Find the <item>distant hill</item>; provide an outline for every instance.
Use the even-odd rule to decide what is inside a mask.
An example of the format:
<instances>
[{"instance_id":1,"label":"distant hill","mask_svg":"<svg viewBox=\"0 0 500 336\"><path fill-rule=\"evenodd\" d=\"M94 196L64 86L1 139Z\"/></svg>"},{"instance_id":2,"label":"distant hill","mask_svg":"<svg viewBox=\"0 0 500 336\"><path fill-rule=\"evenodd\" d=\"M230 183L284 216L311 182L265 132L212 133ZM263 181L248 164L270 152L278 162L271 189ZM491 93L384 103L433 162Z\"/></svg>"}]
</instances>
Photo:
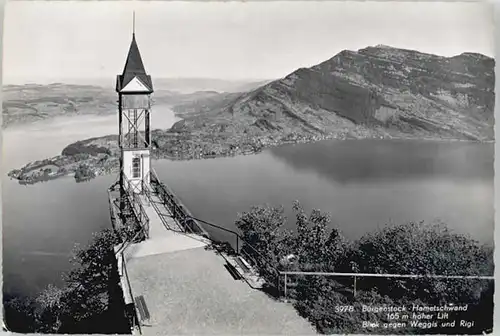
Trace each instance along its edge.
<instances>
[{"instance_id":1,"label":"distant hill","mask_svg":"<svg viewBox=\"0 0 500 336\"><path fill-rule=\"evenodd\" d=\"M493 140L494 110L494 59L480 54L466 53L452 57L445 57L408 50L379 45L355 51L345 50L328 60L310 68L300 68L282 79L273 81L247 93L225 96L223 101L200 113L181 121L174 125L173 130L202 133L215 133L223 129L225 133L284 138L294 134L326 135L336 137L395 137L402 138L415 137L480 140Z\"/></svg>"},{"instance_id":2,"label":"distant hill","mask_svg":"<svg viewBox=\"0 0 500 336\"><path fill-rule=\"evenodd\" d=\"M33 84L19 85L7 85L3 86L3 101L2 105L3 121L3 127L7 127L12 124L31 122L60 115L89 114L104 114L113 112L116 108L116 97L112 89L103 89L102 87L87 85L76 85L57 83L46 85Z\"/></svg>"},{"instance_id":3,"label":"distant hill","mask_svg":"<svg viewBox=\"0 0 500 336\"><path fill-rule=\"evenodd\" d=\"M36 84L14 85L3 85L3 128L16 124L28 123L63 115L108 114L117 113L117 94L112 86L105 86L78 84L55 83L46 85ZM152 98L155 105L165 104L173 107L190 103L196 104L203 99L217 99L223 101L225 96L230 94L213 91L198 91L190 93L184 93L157 88ZM184 114L182 108L180 114Z\"/></svg>"},{"instance_id":4,"label":"distant hill","mask_svg":"<svg viewBox=\"0 0 500 336\"><path fill-rule=\"evenodd\" d=\"M213 78L162 78L152 74L153 83L155 90L163 90L186 94L201 91L214 91L219 93L226 92L245 92L261 86L271 81L271 79L267 80L263 79L237 80L229 80ZM51 82L56 82L81 86L97 86L107 89L114 90L116 77L111 76L106 78L73 78L55 79ZM46 85L49 83L36 83Z\"/></svg>"},{"instance_id":5,"label":"distant hill","mask_svg":"<svg viewBox=\"0 0 500 336\"><path fill-rule=\"evenodd\" d=\"M168 90L183 93L193 93L199 91L214 91L220 93L226 92L229 93L250 91L263 85L271 81L269 80L259 80L255 81L247 80L228 80L208 78L153 78L153 82L155 86L155 89Z\"/></svg>"}]
</instances>

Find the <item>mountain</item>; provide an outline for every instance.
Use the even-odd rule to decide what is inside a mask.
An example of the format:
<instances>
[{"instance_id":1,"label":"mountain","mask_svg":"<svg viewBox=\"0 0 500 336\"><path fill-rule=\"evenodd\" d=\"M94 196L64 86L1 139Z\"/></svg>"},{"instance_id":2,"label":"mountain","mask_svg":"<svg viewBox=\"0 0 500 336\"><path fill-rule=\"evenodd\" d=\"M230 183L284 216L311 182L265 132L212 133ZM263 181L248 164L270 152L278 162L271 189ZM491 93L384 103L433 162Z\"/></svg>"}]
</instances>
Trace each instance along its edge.
<instances>
[{"instance_id":1,"label":"mountain","mask_svg":"<svg viewBox=\"0 0 500 336\"><path fill-rule=\"evenodd\" d=\"M6 85L2 88L3 94L2 113L3 111L3 127L7 127L13 124L36 121L62 115L87 114L102 114L109 113L116 110L116 96L112 89L104 89L101 87L89 85L77 85L57 83L46 85L35 84L17 85Z\"/></svg>"},{"instance_id":2,"label":"mountain","mask_svg":"<svg viewBox=\"0 0 500 336\"><path fill-rule=\"evenodd\" d=\"M215 91L220 93L225 92L245 92L261 86L270 81L263 80L228 80L212 78L152 78L156 89L175 91L183 93L192 93L198 91Z\"/></svg>"},{"instance_id":3,"label":"mountain","mask_svg":"<svg viewBox=\"0 0 500 336\"><path fill-rule=\"evenodd\" d=\"M240 134L287 139L305 135L309 137L359 138L374 137L465 139L470 140L492 140L494 120L494 59L475 53L465 53L452 57L445 57L409 50L380 45L353 51L345 50L328 60L310 68L300 68L282 79L271 82L247 93L232 95L231 99L211 110L185 119L174 125L173 130L201 133L214 133L222 131L231 134Z\"/></svg>"},{"instance_id":4,"label":"mountain","mask_svg":"<svg viewBox=\"0 0 500 336\"><path fill-rule=\"evenodd\" d=\"M51 84L42 84L6 85L2 87L3 95L3 128L8 127L12 125L39 121L63 115L112 114L117 113L117 95L113 87L109 86L86 85L82 84L53 83ZM198 91L190 93L182 93L175 91L171 91L159 88L154 92L153 100L155 105L168 105L174 108L178 105L194 104L196 106L204 106L205 101L224 101L226 95L230 97L231 93L220 93L213 91ZM187 108L180 107L178 114L183 114Z\"/></svg>"},{"instance_id":5,"label":"mountain","mask_svg":"<svg viewBox=\"0 0 500 336\"><path fill-rule=\"evenodd\" d=\"M213 78L198 78L188 77L172 78L160 77L153 75L153 86L156 90L165 90L183 93L191 93L199 91L234 92L245 92L263 85L271 81L267 79L248 79L232 80ZM51 83L61 83L84 86L98 86L107 89L115 89L115 84L116 77L112 75L107 77L98 77L76 78L66 77L47 79L42 82L37 82L36 85L47 85ZM29 83L17 80L8 84L14 86L21 86ZM4 85L8 83L4 81Z\"/></svg>"}]
</instances>

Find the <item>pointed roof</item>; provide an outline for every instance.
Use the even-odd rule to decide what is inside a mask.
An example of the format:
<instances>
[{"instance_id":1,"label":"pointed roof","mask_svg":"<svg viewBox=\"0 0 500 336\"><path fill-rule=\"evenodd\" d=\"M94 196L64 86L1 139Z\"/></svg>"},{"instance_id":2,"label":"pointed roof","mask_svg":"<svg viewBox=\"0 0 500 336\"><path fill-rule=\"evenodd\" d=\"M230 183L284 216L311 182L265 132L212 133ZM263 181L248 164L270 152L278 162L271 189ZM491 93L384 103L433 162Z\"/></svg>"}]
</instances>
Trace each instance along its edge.
<instances>
[{"instance_id":1,"label":"pointed roof","mask_svg":"<svg viewBox=\"0 0 500 336\"><path fill-rule=\"evenodd\" d=\"M122 75L118 75L117 82L116 91L119 92L129 84L136 77L147 89L149 93L153 92L153 87L150 75L147 75L146 73L135 37L135 32L132 36L132 40L127 57L124 69Z\"/></svg>"}]
</instances>

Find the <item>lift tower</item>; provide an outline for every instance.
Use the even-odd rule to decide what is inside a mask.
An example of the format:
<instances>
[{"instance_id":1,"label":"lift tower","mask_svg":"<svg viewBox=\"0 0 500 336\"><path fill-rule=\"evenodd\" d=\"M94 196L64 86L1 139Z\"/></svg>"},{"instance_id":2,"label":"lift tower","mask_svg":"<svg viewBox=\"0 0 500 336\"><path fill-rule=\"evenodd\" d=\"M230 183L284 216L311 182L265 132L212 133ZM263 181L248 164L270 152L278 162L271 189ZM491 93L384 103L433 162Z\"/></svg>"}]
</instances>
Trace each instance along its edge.
<instances>
[{"instance_id":1,"label":"lift tower","mask_svg":"<svg viewBox=\"0 0 500 336\"><path fill-rule=\"evenodd\" d=\"M150 155L151 137L150 124L151 102L151 95L153 92L153 87L151 77L146 73L136 41L134 28L132 39L124 69L122 74L117 76L116 85L116 91L118 95L119 125L120 171L120 184L123 189L139 194L143 193L144 189L149 187L150 179Z\"/></svg>"}]
</instances>

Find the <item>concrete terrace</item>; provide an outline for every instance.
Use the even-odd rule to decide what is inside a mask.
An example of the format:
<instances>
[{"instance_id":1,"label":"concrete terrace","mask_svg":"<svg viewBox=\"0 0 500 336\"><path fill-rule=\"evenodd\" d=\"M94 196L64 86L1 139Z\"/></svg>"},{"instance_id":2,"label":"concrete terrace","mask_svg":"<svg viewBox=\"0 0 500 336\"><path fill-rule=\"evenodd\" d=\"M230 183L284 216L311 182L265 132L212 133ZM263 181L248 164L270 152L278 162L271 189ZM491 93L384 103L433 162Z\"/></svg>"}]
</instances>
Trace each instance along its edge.
<instances>
[{"instance_id":1,"label":"concrete terrace","mask_svg":"<svg viewBox=\"0 0 500 336\"><path fill-rule=\"evenodd\" d=\"M265 335L310 335L317 334L314 328L307 321L299 316L291 305L273 300L260 290L254 289L243 280L235 280L225 267L226 259L215 251L207 248L210 243L208 239L200 236L174 232L180 229L168 210L153 191L149 190L153 204L142 194L141 198L144 208L149 218L149 239L137 244L130 245L124 253L128 281L133 297L143 295L151 318L141 323L142 335L177 335L181 334L212 335L242 334ZM126 280L122 284L126 302L132 302Z\"/></svg>"}]
</instances>

